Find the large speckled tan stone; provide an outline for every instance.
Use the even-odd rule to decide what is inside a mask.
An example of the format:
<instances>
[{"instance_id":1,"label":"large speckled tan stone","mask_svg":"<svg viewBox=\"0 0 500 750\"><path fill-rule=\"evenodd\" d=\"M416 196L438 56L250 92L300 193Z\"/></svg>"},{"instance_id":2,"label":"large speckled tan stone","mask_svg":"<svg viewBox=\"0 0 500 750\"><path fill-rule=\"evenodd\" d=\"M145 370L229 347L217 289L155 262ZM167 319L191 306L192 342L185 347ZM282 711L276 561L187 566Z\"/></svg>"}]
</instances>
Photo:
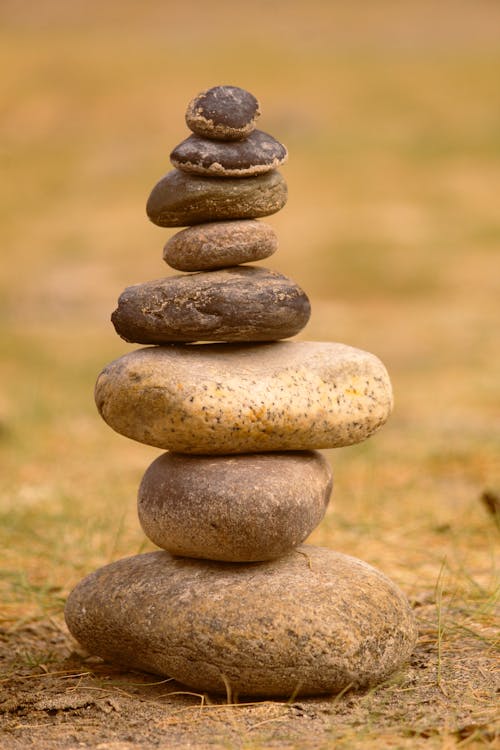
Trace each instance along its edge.
<instances>
[{"instance_id":1,"label":"large speckled tan stone","mask_svg":"<svg viewBox=\"0 0 500 750\"><path fill-rule=\"evenodd\" d=\"M109 364L98 377L95 394L97 406L104 420L116 431L140 442L176 452L202 454L223 454L328 448L344 446L363 441L385 422L392 408L392 392L389 377L382 363L374 355L342 344L317 342L279 342L253 345L209 344L144 348L127 354Z\"/></svg>"},{"instance_id":2,"label":"large speckled tan stone","mask_svg":"<svg viewBox=\"0 0 500 750\"><path fill-rule=\"evenodd\" d=\"M285 205L287 198L287 188L285 180L279 172L274 170L265 174L251 177L207 177L189 174L175 169L166 174L154 187L147 201L146 212L152 222L163 227L187 226L212 221L239 219L252 219L270 215L277 212Z\"/></svg>"},{"instance_id":3,"label":"large speckled tan stone","mask_svg":"<svg viewBox=\"0 0 500 750\"><path fill-rule=\"evenodd\" d=\"M332 476L328 462L319 452L290 452L206 457L167 453L156 459L145 473L138 492L138 515L145 533L154 543L173 554L191 557L239 562L274 559L288 552L302 542L323 518L331 494Z\"/></svg>"},{"instance_id":4,"label":"large speckled tan stone","mask_svg":"<svg viewBox=\"0 0 500 750\"><path fill-rule=\"evenodd\" d=\"M89 652L130 667L171 677L196 690L223 693L229 688L234 694L271 697L336 693L349 686L357 688L372 685L386 678L409 658L416 639L416 627L412 613L402 592L383 574L360 560L323 548L304 546L275 561L241 565L173 557L163 550L116 561L90 575L73 590L66 604L66 619L71 633Z\"/></svg>"}]
</instances>

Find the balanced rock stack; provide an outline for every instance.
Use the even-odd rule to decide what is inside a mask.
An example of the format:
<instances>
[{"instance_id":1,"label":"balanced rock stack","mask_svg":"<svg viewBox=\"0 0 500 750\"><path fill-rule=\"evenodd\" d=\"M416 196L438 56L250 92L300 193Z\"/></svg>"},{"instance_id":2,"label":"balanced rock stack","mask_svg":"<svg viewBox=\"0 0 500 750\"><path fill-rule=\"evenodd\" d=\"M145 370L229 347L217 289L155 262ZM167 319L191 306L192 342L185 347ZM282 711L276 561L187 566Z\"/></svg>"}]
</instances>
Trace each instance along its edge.
<instances>
[{"instance_id":1,"label":"balanced rock stack","mask_svg":"<svg viewBox=\"0 0 500 750\"><path fill-rule=\"evenodd\" d=\"M267 697L331 693L377 683L399 667L411 653L416 634L413 616L404 596L388 578L364 562L331 550L301 544L323 518L333 484L329 465L317 449L344 446L364 440L386 421L392 406L391 385L384 366L375 356L342 344L281 341L299 332L309 320L310 308L307 296L293 281L275 271L241 264L266 258L278 248L272 227L255 219L278 212L286 202L286 183L276 168L286 160L286 149L272 137L254 128L259 111L256 98L236 86L218 86L199 95L189 104L186 121L193 134L174 149L170 158L175 168L156 184L146 205L150 220L162 227L187 227L168 240L163 255L170 267L187 273L126 288L112 317L117 332L127 341L155 345L129 353L105 367L96 384L96 403L105 421L119 433L166 451L147 469L139 489L138 513L146 535L163 550L121 559L89 575L71 592L65 612L70 631L90 652L130 667L171 677L197 690Z\"/></svg>"}]
</instances>

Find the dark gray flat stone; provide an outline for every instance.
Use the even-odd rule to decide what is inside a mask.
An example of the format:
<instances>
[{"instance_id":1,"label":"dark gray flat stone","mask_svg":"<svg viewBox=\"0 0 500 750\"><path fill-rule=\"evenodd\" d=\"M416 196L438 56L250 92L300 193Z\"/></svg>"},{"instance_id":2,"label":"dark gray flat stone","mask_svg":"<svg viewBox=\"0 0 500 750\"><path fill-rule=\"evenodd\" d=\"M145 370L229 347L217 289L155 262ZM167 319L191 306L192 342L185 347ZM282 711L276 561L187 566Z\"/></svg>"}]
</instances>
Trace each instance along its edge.
<instances>
[{"instance_id":1,"label":"dark gray flat stone","mask_svg":"<svg viewBox=\"0 0 500 750\"><path fill-rule=\"evenodd\" d=\"M243 177L265 173L277 168L286 161L288 153L285 147L270 135L259 130L254 130L248 137L243 140L235 142L225 142L210 140L193 134L177 146L170 155L170 159L174 167L189 173L194 173L209 176Z\"/></svg>"}]
</instances>

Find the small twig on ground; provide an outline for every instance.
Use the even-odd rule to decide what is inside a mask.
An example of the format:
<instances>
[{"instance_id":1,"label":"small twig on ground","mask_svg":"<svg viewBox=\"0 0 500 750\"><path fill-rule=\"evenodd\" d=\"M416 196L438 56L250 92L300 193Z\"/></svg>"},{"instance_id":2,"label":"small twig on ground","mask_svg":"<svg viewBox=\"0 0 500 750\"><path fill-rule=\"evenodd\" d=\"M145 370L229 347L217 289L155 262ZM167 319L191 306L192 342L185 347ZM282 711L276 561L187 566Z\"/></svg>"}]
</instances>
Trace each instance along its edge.
<instances>
[{"instance_id":1,"label":"small twig on ground","mask_svg":"<svg viewBox=\"0 0 500 750\"><path fill-rule=\"evenodd\" d=\"M446 558L444 558L442 562L436 583L435 595L437 615L437 659L436 682L439 688L445 697L448 697L447 693L442 684L442 653L444 626L443 625L443 609L442 605L443 585L443 579L446 562Z\"/></svg>"}]
</instances>

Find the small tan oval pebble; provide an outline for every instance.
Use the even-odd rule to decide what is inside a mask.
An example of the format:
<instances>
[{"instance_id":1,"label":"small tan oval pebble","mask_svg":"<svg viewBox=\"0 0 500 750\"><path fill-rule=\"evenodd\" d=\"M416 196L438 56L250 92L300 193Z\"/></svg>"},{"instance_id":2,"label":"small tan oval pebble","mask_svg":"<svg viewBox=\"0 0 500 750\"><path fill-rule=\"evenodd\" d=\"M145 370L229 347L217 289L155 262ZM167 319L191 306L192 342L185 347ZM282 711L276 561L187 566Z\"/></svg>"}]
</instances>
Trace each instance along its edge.
<instances>
[{"instance_id":1,"label":"small tan oval pebble","mask_svg":"<svg viewBox=\"0 0 500 750\"><path fill-rule=\"evenodd\" d=\"M212 270L260 260L272 255L278 249L278 240L275 232L269 224L254 220L236 220L201 224L186 228L173 235L164 247L163 258L170 267L182 271L193 271Z\"/></svg>"}]
</instances>

